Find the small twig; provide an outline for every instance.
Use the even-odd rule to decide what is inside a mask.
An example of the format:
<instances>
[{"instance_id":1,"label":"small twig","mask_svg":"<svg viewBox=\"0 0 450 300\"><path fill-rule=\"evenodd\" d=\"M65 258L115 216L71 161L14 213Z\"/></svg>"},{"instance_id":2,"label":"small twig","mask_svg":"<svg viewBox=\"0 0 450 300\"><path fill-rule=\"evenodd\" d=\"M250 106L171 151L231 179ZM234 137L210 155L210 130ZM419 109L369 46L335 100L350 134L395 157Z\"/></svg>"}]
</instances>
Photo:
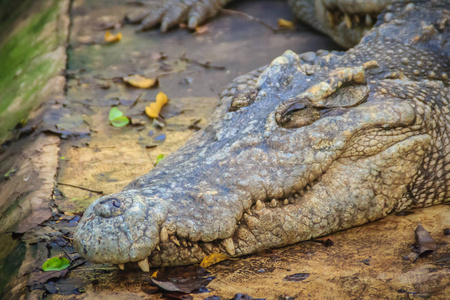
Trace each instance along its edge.
<instances>
[{"instance_id":1,"label":"small twig","mask_svg":"<svg viewBox=\"0 0 450 300\"><path fill-rule=\"evenodd\" d=\"M208 68L220 70L225 70L225 67L223 66L216 66L212 65L208 62L204 63L196 61L197 60L190 59L185 56L185 54L183 54L180 58L180 60L185 61L189 63L191 63L196 64L205 68Z\"/></svg>"},{"instance_id":2,"label":"small twig","mask_svg":"<svg viewBox=\"0 0 450 300\"><path fill-rule=\"evenodd\" d=\"M74 271L88 271L105 270L118 270L118 268L116 267L88 267L84 268L78 268Z\"/></svg>"},{"instance_id":3,"label":"small twig","mask_svg":"<svg viewBox=\"0 0 450 300\"><path fill-rule=\"evenodd\" d=\"M135 100L130 106L129 108L131 109L131 108L135 107L137 103L138 103L140 99L143 94L143 92L141 92L137 98Z\"/></svg>"},{"instance_id":4,"label":"small twig","mask_svg":"<svg viewBox=\"0 0 450 300\"><path fill-rule=\"evenodd\" d=\"M98 194L104 194L103 191L99 191L90 189L83 187L75 185L69 184L58 182L56 183L59 185L60 185L72 187L87 191L92 192Z\"/></svg>"},{"instance_id":5,"label":"small twig","mask_svg":"<svg viewBox=\"0 0 450 300\"><path fill-rule=\"evenodd\" d=\"M244 17L252 21L255 21L268 28L274 32L275 33L279 31L279 29L275 28L259 19L255 17L250 15L243 12L227 9L221 9L222 12L226 13L233 14Z\"/></svg>"},{"instance_id":6,"label":"small twig","mask_svg":"<svg viewBox=\"0 0 450 300\"><path fill-rule=\"evenodd\" d=\"M183 72L183 74L186 74L198 72L200 70L180 70L176 71L171 71L159 73L157 73L158 78L159 77L161 77L169 75L178 73Z\"/></svg>"},{"instance_id":7,"label":"small twig","mask_svg":"<svg viewBox=\"0 0 450 300\"><path fill-rule=\"evenodd\" d=\"M67 240L70 244L73 244L73 238L71 238L65 235L62 235L63 238Z\"/></svg>"}]
</instances>

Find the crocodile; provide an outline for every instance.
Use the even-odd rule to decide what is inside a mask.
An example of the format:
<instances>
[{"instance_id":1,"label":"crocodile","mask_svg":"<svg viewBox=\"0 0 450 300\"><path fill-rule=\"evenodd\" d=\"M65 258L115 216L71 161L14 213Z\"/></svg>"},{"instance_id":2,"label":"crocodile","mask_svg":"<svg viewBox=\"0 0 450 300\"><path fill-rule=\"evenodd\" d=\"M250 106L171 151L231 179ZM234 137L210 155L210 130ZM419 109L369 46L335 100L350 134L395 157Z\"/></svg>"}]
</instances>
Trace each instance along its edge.
<instances>
[{"instance_id":1,"label":"crocodile","mask_svg":"<svg viewBox=\"0 0 450 300\"><path fill-rule=\"evenodd\" d=\"M376 25L355 47L345 52L312 52L298 55L288 50L269 65L237 78L221 95L220 101L207 126L193 135L186 144L163 160L149 173L133 181L120 192L98 198L87 208L74 234L74 244L79 254L91 262L117 264L123 269L126 263L138 264L146 273L152 267L196 264L211 253L221 253L234 257L295 243L367 223L403 210L439 204L450 201L450 95L449 90L450 50L449 1L425 0L408 1L396 0L380 14Z\"/></svg>"},{"instance_id":2,"label":"crocodile","mask_svg":"<svg viewBox=\"0 0 450 300\"><path fill-rule=\"evenodd\" d=\"M357 44L361 39L373 26L380 12L390 4L392 0L287 0L294 14L297 18L329 36L336 42L345 48L349 48ZM170 28L177 26L180 22L186 22L188 28L193 29L207 19L214 16L226 5L234 0L171 0L162 5L158 6L138 15L127 17L131 23L141 23L138 30L148 30L160 24L161 31L165 32ZM393 15L386 15L387 19Z\"/></svg>"}]
</instances>

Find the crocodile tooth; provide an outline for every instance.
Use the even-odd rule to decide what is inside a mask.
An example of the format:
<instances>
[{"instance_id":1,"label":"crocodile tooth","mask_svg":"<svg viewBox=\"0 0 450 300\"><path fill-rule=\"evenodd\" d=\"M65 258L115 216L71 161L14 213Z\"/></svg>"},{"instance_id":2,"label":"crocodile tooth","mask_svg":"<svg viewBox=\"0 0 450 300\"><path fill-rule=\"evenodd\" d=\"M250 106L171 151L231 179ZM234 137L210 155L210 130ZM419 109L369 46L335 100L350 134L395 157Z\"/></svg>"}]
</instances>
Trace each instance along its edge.
<instances>
[{"instance_id":1,"label":"crocodile tooth","mask_svg":"<svg viewBox=\"0 0 450 300\"><path fill-rule=\"evenodd\" d=\"M235 255L235 250L234 243L232 239L233 238L227 238L223 240L222 243L225 247L227 252L231 255Z\"/></svg>"},{"instance_id":2,"label":"crocodile tooth","mask_svg":"<svg viewBox=\"0 0 450 300\"><path fill-rule=\"evenodd\" d=\"M138 262L139 267L140 267L143 272L149 272L149 267L148 258L145 258L145 259Z\"/></svg>"},{"instance_id":3,"label":"crocodile tooth","mask_svg":"<svg viewBox=\"0 0 450 300\"><path fill-rule=\"evenodd\" d=\"M194 245L189 241L188 240L187 244L190 248L191 247Z\"/></svg>"},{"instance_id":4,"label":"crocodile tooth","mask_svg":"<svg viewBox=\"0 0 450 300\"><path fill-rule=\"evenodd\" d=\"M286 199L284 199L283 204L286 205L290 203L290 200ZM291 196L290 199L292 199L292 202L293 200Z\"/></svg>"},{"instance_id":5,"label":"crocodile tooth","mask_svg":"<svg viewBox=\"0 0 450 300\"><path fill-rule=\"evenodd\" d=\"M256 210L260 210L264 208L264 205L261 200L257 200L256 205Z\"/></svg>"},{"instance_id":6,"label":"crocodile tooth","mask_svg":"<svg viewBox=\"0 0 450 300\"><path fill-rule=\"evenodd\" d=\"M269 205L269 206L273 208L277 206L277 200L276 199L272 199Z\"/></svg>"},{"instance_id":7,"label":"crocodile tooth","mask_svg":"<svg viewBox=\"0 0 450 300\"><path fill-rule=\"evenodd\" d=\"M181 240L181 243L183 247L187 248L188 246L187 242L185 240Z\"/></svg>"},{"instance_id":8,"label":"crocodile tooth","mask_svg":"<svg viewBox=\"0 0 450 300\"><path fill-rule=\"evenodd\" d=\"M178 246L182 246L181 245L178 239L174 236L170 236L170 238L169 238L172 242Z\"/></svg>"},{"instance_id":9,"label":"crocodile tooth","mask_svg":"<svg viewBox=\"0 0 450 300\"><path fill-rule=\"evenodd\" d=\"M213 246L212 243L204 243L204 245L207 249L207 250L211 252L213 250Z\"/></svg>"},{"instance_id":10,"label":"crocodile tooth","mask_svg":"<svg viewBox=\"0 0 450 300\"><path fill-rule=\"evenodd\" d=\"M304 194L304 190L301 190L299 193L300 196L303 196Z\"/></svg>"},{"instance_id":11,"label":"crocodile tooth","mask_svg":"<svg viewBox=\"0 0 450 300\"><path fill-rule=\"evenodd\" d=\"M169 239L168 232L166 227L164 227L161 229L160 236L160 241L163 242L167 242Z\"/></svg>"},{"instance_id":12,"label":"crocodile tooth","mask_svg":"<svg viewBox=\"0 0 450 300\"><path fill-rule=\"evenodd\" d=\"M361 23L360 22L361 20L359 15L357 14L355 14L354 17L355 22L357 25Z\"/></svg>"},{"instance_id":13,"label":"crocodile tooth","mask_svg":"<svg viewBox=\"0 0 450 300\"><path fill-rule=\"evenodd\" d=\"M365 24L367 27L371 27L373 25L373 21L370 15L368 14L366 14L365 19Z\"/></svg>"},{"instance_id":14,"label":"crocodile tooth","mask_svg":"<svg viewBox=\"0 0 450 300\"><path fill-rule=\"evenodd\" d=\"M352 26L352 24L350 16L346 13L344 18L346 26L350 29Z\"/></svg>"},{"instance_id":15,"label":"crocodile tooth","mask_svg":"<svg viewBox=\"0 0 450 300\"><path fill-rule=\"evenodd\" d=\"M159 245L156 245L156 248L159 252L161 250Z\"/></svg>"},{"instance_id":16,"label":"crocodile tooth","mask_svg":"<svg viewBox=\"0 0 450 300\"><path fill-rule=\"evenodd\" d=\"M246 213L251 216L254 214L250 211L252 210L248 210L244 213Z\"/></svg>"},{"instance_id":17,"label":"crocodile tooth","mask_svg":"<svg viewBox=\"0 0 450 300\"><path fill-rule=\"evenodd\" d=\"M124 264L118 264L118 266L120 270L124 270L124 266L125 268Z\"/></svg>"}]
</instances>

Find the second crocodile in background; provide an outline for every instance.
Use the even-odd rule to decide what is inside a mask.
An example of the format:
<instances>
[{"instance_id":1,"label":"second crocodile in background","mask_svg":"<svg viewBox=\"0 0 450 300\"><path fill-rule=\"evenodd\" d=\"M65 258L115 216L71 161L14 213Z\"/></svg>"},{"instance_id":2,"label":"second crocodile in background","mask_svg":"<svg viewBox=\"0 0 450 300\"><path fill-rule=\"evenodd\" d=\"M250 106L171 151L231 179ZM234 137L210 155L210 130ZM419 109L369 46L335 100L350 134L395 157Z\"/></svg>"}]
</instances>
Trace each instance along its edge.
<instances>
[{"instance_id":1,"label":"second crocodile in background","mask_svg":"<svg viewBox=\"0 0 450 300\"><path fill-rule=\"evenodd\" d=\"M298 55L289 50L274 60L269 66L238 78L221 96L221 100L207 127L197 133L182 147L159 163L152 171L129 184L122 192L102 197L94 202L86 211L74 235L74 243L79 253L88 260L97 263L114 263L123 268L126 263L137 262L144 272L152 266L172 266L196 263L215 251L237 256L291 244L366 223L402 210L442 203L450 200L450 101L449 88L450 42L450 14L448 1L395 1L380 17L377 24L356 47L342 54Z\"/></svg>"}]
</instances>

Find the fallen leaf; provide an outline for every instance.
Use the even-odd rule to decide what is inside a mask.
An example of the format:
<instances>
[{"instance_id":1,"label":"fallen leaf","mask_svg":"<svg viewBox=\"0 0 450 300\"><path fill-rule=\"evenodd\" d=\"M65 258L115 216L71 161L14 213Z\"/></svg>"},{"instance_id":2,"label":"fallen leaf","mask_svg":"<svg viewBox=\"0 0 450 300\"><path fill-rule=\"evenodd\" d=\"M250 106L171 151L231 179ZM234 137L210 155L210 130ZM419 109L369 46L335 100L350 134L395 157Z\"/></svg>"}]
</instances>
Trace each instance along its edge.
<instances>
[{"instance_id":1,"label":"fallen leaf","mask_svg":"<svg viewBox=\"0 0 450 300\"><path fill-rule=\"evenodd\" d=\"M278 18L278 26L284 28L294 28L294 23L291 21L286 20L281 18Z\"/></svg>"},{"instance_id":2,"label":"fallen leaf","mask_svg":"<svg viewBox=\"0 0 450 300\"><path fill-rule=\"evenodd\" d=\"M151 103L150 104L150 105L145 108L145 111L148 116L152 118L157 118L159 115L160 111L165 104L168 103L168 98L163 92L159 92L156 97L156 101Z\"/></svg>"},{"instance_id":3,"label":"fallen leaf","mask_svg":"<svg viewBox=\"0 0 450 300\"><path fill-rule=\"evenodd\" d=\"M38 270L40 271L32 271L29 275L27 285L29 286L33 286L43 284L47 282L52 279L62 278L63 277L67 274L68 270L69 269L63 269L65 270L57 271L49 271L45 272Z\"/></svg>"},{"instance_id":4,"label":"fallen leaf","mask_svg":"<svg viewBox=\"0 0 450 300\"><path fill-rule=\"evenodd\" d=\"M286 281L302 281L308 278L310 274L308 273L297 273L295 274L289 275L284 278L283 280Z\"/></svg>"},{"instance_id":5,"label":"fallen leaf","mask_svg":"<svg viewBox=\"0 0 450 300\"><path fill-rule=\"evenodd\" d=\"M129 118L126 117L126 116L122 116L120 117L113 119L115 120L110 121L111 124L116 127L123 127L129 124L130 122Z\"/></svg>"},{"instance_id":6,"label":"fallen leaf","mask_svg":"<svg viewBox=\"0 0 450 300\"><path fill-rule=\"evenodd\" d=\"M123 78L124 82L125 82L135 87L142 88L146 89L147 88L153 87L158 81L157 77L156 79L147 78L143 76L139 75L135 74L137 75L132 75L124 77Z\"/></svg>"},{"instance_id":7,"label":"fallen leaf","mask_svg":"<svg viewBox=\"0 0 450 300\"><path fill-rule=\"evenodd\" d=\"M124 116L122 111L121 111L116 107L112 107L109 113L109 120L111 124L112 125L116 127L122 127L128 125L130 121L128 117Z\"/></svg>"},{"instance_id":8,"label":"fallen leaf","mask_svg":"<svg viewBox=\"0 0 450 300\"><path fill-rule=\"evenodd\" d=\"M104 40L109 43L116 42L120 41L122 38L122 33L120 33L120 32L115 35L110 32L111 31L106 31L105 33Z\"/></svg>"},{"instance_id":9,"label":"fallen leaf","mask_svg":"<svg viewBox=\"0 0 450 300\"><path fill-rule=\"evenodd\" d=\"M58 291L58 289L55 283L51 281L48 283L44 284L44 286L47 292L49 292L51 294L56 294Z\"/></svg>"},{"instance_id":10,"label":"fallen leaf","mask_svg":"<svg viewBox=\"0 0 450 300\"><path fill-rule=\"evenodd\" d=\"M165 155L163 154L159 154L156 159L156 161L154 165L155 167L163 158L164 160Z\"/></svg>"},{"instance_id":11,"label":"fallen leaf","mask_svg":"<svg viewBox=\"0 0 450 300\"><path fill-rule=\"evenodd\" d=\"M188 293L206 286L215 278L210 276L211 274L201 267L197 265L198 266L193 266L181 267L169 268L167 269L163 268L154 273L151 277L152 282L157 285L161 288L167 291Z\"/></svg>"},{"instance_id":12,"label":"fallen leaf","mask_svg":"<svg viewBox=\"0 0 450 300\"><path fill-rule=\"evenodd\" d=\"M230 259L230 257L224 254L220 253L213 253L203 258L203 259L200 265L201 267L206 268L210 266L218 263L225 260Z\"/></svg>"},{"instance_id":13,"label":"fallen leaf","mask_svg":"<svg viewBox=\"0 0 450 300\"><path fill-rule=\"evenodd\" d=\"M416 240L416 242L418 246L419 251L419 255L426 253L428 254L436 250L436 243L429 232L420 224L419 224L415 230Z\"/></svg>"},{"instance_id":14,"label":"fallen leaf","mask_svg":"<svg viewBox=\"0 0 450 300\"><path fill-rule=\"evenodd\" d=\"M111 121L115 119L116 118L123 116L123 112L121 111L116 107L112 107L109 113L109 120Z\"/></svg>"},{"instance_id":15,"label":"fallen leaf","mask_svg":"<svg viewBox=\"0 0 450 300\"><path fill-rule=\"evenodd\" d=\"M13 176L18 171L14 168L12 168L8 171L6 171L8 172L4 174L5 179L6 178L9 178Z\"/></svg>"},{"instance_id":16,"label":"fallen leaf","mask_svg":"<svg viewBox=\"0 0 450 300\"><path fill-rule=\"evenodd\" d=\"M45 271L60 271L65 269L69 267L70 265L70 263L68 259L64 257L52 257L54 258L49 258L42 266L42 270Z\"/></svg>"}]
</instances>

